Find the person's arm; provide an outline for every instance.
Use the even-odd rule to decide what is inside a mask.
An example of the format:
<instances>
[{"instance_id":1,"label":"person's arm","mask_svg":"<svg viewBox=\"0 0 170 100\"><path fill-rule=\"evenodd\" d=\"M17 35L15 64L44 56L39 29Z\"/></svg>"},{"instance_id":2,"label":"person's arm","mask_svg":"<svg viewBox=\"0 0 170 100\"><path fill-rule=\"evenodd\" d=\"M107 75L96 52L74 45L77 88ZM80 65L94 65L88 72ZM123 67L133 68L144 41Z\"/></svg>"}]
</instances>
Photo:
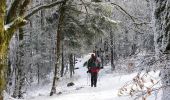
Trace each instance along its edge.
<instances>
[{"instance_id":1,"label":"person's arm","mask_svg":"<svg viewBox=\"0 0 170 100\"><path fill-rule=\"evenodd\" d=\"M87 73L90 73L90 58L87 62L87 70L88 68Z\"/></svg>"},{"instance_id":2,"label":"person's arm","mask_svg":"<svg viewBox=\"0 0 170 100\"><path fill-rule=\"evenodd\" d=\"M87 62L87 67L89 71L90 68L90 58Z\"/></svg>"}]
</instances>

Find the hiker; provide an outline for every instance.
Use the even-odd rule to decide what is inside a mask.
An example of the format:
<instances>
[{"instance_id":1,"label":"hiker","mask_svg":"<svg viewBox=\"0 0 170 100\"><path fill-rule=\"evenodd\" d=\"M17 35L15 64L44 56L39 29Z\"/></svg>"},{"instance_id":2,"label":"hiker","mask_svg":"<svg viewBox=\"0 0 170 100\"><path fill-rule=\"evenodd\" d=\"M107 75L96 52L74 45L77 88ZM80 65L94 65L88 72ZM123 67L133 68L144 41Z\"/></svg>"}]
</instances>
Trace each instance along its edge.
<instances>
[{"instance_id":1,"label":"hiker","mask_svg":"<svg viewBox=\"0 0 170 100\"><path fill-rule=\"evenodd\" d=\"M100 69L100 62L94 54L91 54L91 57L88 61L87 67L88 69L87 73L91 73L91 87L94 87L92 86L96 87L97 85L97 79L98 73Z\"/></svg>"}]
</instances>

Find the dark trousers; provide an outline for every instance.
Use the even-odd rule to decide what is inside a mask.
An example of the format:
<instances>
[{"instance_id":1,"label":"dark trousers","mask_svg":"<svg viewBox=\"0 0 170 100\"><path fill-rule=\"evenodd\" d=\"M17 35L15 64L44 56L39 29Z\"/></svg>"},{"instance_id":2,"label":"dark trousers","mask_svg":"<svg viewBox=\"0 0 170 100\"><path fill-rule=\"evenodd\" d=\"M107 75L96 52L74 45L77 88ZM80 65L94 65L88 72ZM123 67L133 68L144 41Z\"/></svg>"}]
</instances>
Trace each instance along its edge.
<instances>
[{"instance_id":1,"label":"dark trousers","mask_svg":"<svg viewBox=\"0 0 170 100\"><path fill-rule=\"evenodd\" d=\"M97 85L97 72L92 72L91 75L91 87L94 87L92 86L96 87Z\"/></svg>"}]
</instances>

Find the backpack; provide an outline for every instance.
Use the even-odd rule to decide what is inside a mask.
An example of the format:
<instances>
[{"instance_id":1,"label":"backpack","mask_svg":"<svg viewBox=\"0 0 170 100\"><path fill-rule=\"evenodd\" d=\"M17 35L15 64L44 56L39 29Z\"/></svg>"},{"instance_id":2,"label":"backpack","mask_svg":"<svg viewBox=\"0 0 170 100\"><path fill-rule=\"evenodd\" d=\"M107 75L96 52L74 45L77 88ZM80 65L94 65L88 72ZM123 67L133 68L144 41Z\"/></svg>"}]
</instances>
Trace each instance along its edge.
<instances>
[{"instance_id":1,"label":"backpack","mask_svg":"<svg viewBox=\"0 0 170 100\"><path fill-rule=\"evenodd\" d=\"M92 60L94 59L89 59L88 63L88 67L91 67L89 68L94 67L99 67L100 69L100 61L99 63L98 59Z\"/></svg>"},{"instance_id":2,"label":"backpack","mask_svg":"<svg viewBox=\"0 0 170 100\"><path fill-rule=\"evenodd\" d=\"M93 59L89 59L88 62L88 68L95 67L96 65L94 60Z\"/></svg>"}]
</instances>

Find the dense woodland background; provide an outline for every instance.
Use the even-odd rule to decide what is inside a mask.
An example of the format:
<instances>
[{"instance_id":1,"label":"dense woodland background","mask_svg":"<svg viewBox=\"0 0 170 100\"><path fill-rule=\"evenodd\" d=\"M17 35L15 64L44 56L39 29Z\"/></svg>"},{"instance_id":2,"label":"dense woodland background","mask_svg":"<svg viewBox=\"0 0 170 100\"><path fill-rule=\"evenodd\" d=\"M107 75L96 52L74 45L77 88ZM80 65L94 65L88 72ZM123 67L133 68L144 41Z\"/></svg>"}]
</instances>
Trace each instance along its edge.
<instances>
[{"instance_id":1,"label":"dense woodland background","mask_svg":"<svg viewBox=\"0 0 170 100\"><path fill-rule=\"evenodd\" d=\"M120 73L128 73L145 70L147 71L154 70L161 70L161 74L163 87L163 92L162 100L169 100L170 82L169 58L170 42L170 0L91 0L17 0L1 0L0 3L0 59L0 100L3 100L3 90L12 97L17 98L24 98L24 96L30 88L37 86L42 86L52 81L53 81L53 85L51 88L50 95L56 94L57 82L61 77L69 75L70 77L74 77L76 58L79 58L88 53L93 52L101 58L103 67L108 64L112 64L110 70ZM122 64L126 64L126 68L118 65ZM55 76L52 80L50 76ZM139 64L135 63L139 61Z\"/></svg>"}]
</instances>

